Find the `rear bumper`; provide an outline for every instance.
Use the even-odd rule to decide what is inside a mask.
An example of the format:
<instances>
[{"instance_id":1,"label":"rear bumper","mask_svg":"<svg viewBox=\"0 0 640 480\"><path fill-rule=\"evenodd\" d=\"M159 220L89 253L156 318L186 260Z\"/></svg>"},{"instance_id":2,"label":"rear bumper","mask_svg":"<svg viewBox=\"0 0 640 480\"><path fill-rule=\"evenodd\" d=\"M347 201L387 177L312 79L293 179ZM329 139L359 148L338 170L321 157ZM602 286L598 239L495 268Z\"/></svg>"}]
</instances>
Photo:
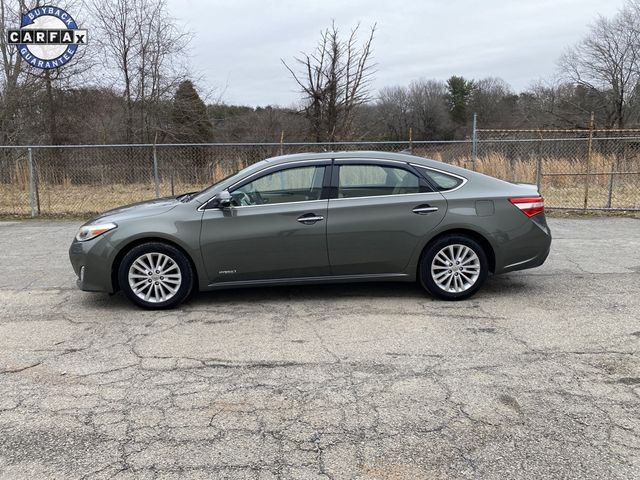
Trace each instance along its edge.
<instances>
[{"instance_id":1,"label":"rear bumper","mask_svg":"<svg viewBox=\"0 0 640 480\"><path fill-rule=\"evenodd\" d=\"M550 252L552 236L544 215L538 215L533 217L520 228L508 235L508 240L500 245L500 255L496 255L496 274L532 268L540 266L546 261Z\"/></svg>"},{"instance_id":2,"label":"rear bumper","mask_svg":"<svg viewBox=\"0 0 640 480\"><path fill-rule=\"evenodd\" d=\"M549 247L543 252L531 258L503 267L500 273L504 273L508 272L533 268L540 266L545 262L550 252L550 243Z\"/></svg>"}]
</instances>

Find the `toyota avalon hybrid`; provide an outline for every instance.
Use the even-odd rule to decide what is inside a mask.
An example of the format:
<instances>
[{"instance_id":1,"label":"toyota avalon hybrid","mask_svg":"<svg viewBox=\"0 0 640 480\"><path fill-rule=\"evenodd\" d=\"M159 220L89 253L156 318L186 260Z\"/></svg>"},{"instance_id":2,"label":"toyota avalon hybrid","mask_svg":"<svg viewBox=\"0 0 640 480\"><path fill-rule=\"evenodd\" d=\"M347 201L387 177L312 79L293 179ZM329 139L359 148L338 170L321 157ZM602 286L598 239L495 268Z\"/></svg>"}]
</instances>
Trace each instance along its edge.
<instances>
[{"instance_id":1,"label":"toyota avalon hybrid","mask_svg":"<svg viewBox=\"0 0 640 480\"><path fill-rule=\"evenodd\" d=\"M81 290L113 293L120 290L140 307L158 309L175 307L193 292L247 286L377 281L419 282L431 295L444 300L462 300L480 290L488 275L536 267L546 261L552 238L544 216L544 201L534 185L511 183L437 161L404 154L373 152L324 153L282 156L260 161L200 192L145 202L109 211L81 226L70 248L70 258Z\"/></svg>"}]
</instances>

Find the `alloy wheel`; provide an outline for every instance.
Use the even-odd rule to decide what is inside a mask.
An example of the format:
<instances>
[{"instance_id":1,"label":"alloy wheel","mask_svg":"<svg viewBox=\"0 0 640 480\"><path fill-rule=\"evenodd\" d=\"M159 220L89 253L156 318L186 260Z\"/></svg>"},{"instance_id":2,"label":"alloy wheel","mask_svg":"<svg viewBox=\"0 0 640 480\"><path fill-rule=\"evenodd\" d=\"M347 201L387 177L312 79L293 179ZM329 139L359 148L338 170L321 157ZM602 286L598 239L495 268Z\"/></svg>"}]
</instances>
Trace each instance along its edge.
<instances>
[{"instance_id":1,"label":"alloy wheel","mask_svg":"<svg viewBox=\"0 0 640 480\"><path fill-rule=\"evenodd\" d=\"M455 293L465 292L472 287L477 281L479 277L481 268L480 260L475 251L466 245L458 244L452 244L442 248L434 257L431 264L431 275L433 280L438 287L446 292Z\"/></svg>"},{"instance_id":2,"label":"alloy wheel","mask_svg":"<svg viewBox=\"0 0 640 480\"><path fill-rule=\"evenodd\" d=\"M128 281L132 292L139 298L150 303L160 303L165 302L174 297L180 288L182 281L182 273L177 263L169 256L165 254L157 252L151 252L139 256L131 265L128 272Z\"/></svg>"}]
</instances>

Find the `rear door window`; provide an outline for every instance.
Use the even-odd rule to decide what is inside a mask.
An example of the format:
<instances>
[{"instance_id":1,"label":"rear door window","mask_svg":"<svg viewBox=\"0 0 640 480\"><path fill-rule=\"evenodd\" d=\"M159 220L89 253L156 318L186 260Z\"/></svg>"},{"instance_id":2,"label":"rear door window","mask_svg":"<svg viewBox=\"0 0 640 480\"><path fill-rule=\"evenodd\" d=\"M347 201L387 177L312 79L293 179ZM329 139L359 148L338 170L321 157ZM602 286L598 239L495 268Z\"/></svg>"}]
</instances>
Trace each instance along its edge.
<instances>
[{"instance_id":1,"label":"rear door window","mask_svg":"<svg viewBox=\"0 0 640 480\"><path fill-rule=\"evenodd\" d=\"M370 165L340 165L338 191L338 198L347 198L417 193L421 191L419 177L405 169L372 164Z\"/></svg>"}]
</instances>

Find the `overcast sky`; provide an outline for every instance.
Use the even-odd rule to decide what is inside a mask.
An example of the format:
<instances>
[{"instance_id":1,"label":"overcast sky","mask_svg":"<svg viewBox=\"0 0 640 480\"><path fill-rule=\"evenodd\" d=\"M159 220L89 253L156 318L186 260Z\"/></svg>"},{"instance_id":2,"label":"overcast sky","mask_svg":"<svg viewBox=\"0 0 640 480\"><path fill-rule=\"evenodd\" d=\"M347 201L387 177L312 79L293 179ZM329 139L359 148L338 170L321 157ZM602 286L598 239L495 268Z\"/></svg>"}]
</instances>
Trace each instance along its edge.
<instances>
[{"instance_id":1,"label":"overcast sky","mask_svg":"<svg viewBox=\"0 0 640 480\"><path fill-rule=\"evenodd\" d=\"M299 97L295 84L281 62L281 57L293 65L293 59L300 51L311 52L322 30L330 25L333 18L344 32L361 21L364 39L368 27L374 23L378 25L373 47L377 71L373 85L375 90L388 85L404 85L419 77L445 79L454 74L472 78L491 76L503 77L517 91L527 88L533 81L553 76L557 58L566 46L578 41L598 14L610 16L623 4L623 0L443 0L406 0L402 2L363 0L225 0L169 0L172 15L193 33L191 61L194 71L203 78L199 83L205 89L223 92L224 103L251 105L292 105Z\"/></svg>"}]
</instances>

